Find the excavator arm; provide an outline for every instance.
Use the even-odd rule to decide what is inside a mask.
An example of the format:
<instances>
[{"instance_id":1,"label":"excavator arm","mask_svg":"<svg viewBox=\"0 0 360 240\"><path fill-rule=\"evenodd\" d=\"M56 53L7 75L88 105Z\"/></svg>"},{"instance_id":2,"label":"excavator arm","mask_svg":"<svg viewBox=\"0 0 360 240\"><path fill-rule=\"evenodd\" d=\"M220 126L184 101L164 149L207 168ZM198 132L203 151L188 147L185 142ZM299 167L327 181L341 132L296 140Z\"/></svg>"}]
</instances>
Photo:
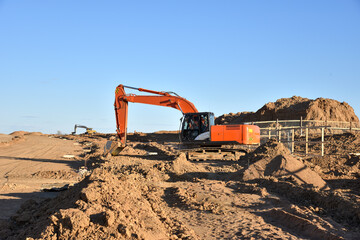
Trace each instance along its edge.
<instances>
[{"instance_id":1,"label":"excavator arm","mask_svg":"<svg viewBox=\"0 0 360 240\"><path fill-rule=\"evenodd\" d=\"M120 85L116 88L115 95L115 103L114 103L116 119L117 129L117 133L121 144L124 145L126 144L127 127L128 109L128 102L140 103L161 106L174 108L181 111L183 114L188 113L194 113L198 112L195 106L189 101L183 98L172 92L162 92L144 89L142 88L136 88ZM136 90L143 92L154 94L155 95L144 95L126 94L125 88Z\"/></svg>"}]
</instances>

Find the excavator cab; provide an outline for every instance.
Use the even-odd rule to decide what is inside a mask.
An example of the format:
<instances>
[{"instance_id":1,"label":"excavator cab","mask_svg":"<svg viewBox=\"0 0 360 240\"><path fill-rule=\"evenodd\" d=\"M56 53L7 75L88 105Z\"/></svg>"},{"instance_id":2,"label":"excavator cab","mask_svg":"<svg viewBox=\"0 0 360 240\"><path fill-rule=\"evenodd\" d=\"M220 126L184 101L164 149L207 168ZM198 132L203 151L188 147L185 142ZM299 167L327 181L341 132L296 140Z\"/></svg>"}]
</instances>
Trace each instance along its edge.
<instances>
[{"instance_id":1,"label":"excavator cab","mask_svg":"<svg viewBox=\"0 0 360 240\"><path fill-rule=\"evenodd\" d=\"M181 129L180 134L180 138L182 142L203 141L209 141L210 139L210 127L215 124L214 123L215 118L213 113L209 112L200 112L196 113L185 113L182 119Z\"/></svg>"}]
</instances>

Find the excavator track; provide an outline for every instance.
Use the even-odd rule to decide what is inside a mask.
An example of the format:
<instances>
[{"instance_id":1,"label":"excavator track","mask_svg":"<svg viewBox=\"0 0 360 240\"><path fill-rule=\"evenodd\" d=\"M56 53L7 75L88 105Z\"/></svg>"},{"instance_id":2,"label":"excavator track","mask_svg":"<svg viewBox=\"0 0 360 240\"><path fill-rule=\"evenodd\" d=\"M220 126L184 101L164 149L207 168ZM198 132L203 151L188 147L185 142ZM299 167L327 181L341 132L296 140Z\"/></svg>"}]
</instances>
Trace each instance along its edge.
<instances>
[{"instance_id":1,"label":"excavator track","mask_svg":"<svg viewBox=\"0 0 360 240\"><path fill-rule=\"evenodd\" d=\"M180 152L184 152L186 155L188 160L196 161L217 160L236 161L240 159L240 157L244 155L253 150L254 147L250 146L245 146L241 148L233 148L230 146L224 146L220 147L200 147L190 148L180 149L179 148Z\"/></svg>"}]
</instances>

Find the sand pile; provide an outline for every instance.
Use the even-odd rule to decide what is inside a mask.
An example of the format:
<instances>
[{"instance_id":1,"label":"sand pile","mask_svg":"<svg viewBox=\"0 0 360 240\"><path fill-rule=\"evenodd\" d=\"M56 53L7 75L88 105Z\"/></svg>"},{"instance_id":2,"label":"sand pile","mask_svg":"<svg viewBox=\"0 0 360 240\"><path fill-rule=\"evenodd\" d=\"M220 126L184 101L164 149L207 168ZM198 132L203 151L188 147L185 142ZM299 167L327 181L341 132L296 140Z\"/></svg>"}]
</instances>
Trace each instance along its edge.
<instances>
[{"instance_id":1,"label":"sand pile","mask_svg":"<svg viewBox=\"0 0 360 240\"><path fill-rule=\"evenodd\" d=\"M184 153L182 153L169 165L171 166L169 170L174 173L178 175L195 172L205 172L205 170L199 166L194 163L188 161Z\"/></svg>"},{"instance_id":2,"label":"sand pile","mask_svg":"<svg viewBox=\"0 0 360 240\"><path fill-rule=\"evenodd\" d=\"M39 132L34 132L20 131L16 131L11 133L10 134L10 135L15 137L16 136L21 136L28 135L39 136L44 135L43 133Z\"/></svg>"},{"instance_id":3,"label":"sand pile","mask_svg":"<svg viewBox=\"0 0 360 240\"><path fill-rule=\"evenodd\" d=\"M161 212L161 193L153 183L159 180L155 170L157 169L133 165L127 166L118 166L109 162L94 170L89 177L56 198L39 204L34 201L28 202L22 206L21 211L11 219L17 224L9 226L9 229L0 233L8 239L24 239L29 236L42 239L173 239L177 239L183 237L187 239L194 239L192 231L180 226Z\"/></svg>"},{"instance_id":4,"label":"sand pile","mask_svg":"<svg viewBox=\"0 0 360 240\"><path fill-rule=\"evenodd\" d=\"M26 134L28 134L28 132L21 131L17 131L10 134L0 134L0 146L8 146L20 141L23 141L25 139L24 136Z\"/></svg>"},{"instance_id":5,"label":"sand pile","mask_svg":"<svg viewBox=\"0 0 360 240\"><path fill-rule=\"evenodd\" d=\"M243 173L242 179L246 181L256 179L263 178L267 176L272 176L278 178L285 178L290 179L295 182L299 184L307 184L312 185L321 189L326 188L326 183L320 176L305 165L299 160L291 156L290 152L284 145L273 140L266 143L258 148L253 152L245 156L242 160L247 161L250 163L247 169Z\"/></svg>"},{"instance_id":6,"label":"sand pile","mask_svg":"<svg viewBox=\"0 0 360 240\"><path fill-rule=\"evenodd\" d=\"M26 131L16 131L11 133L10 134L10 135L15 136L23 136L30 133Z\"/></svg>"},{"instance_id":7,"label":"sand pile","mask_svg":"<svg viewBox=\"0 0 360 240\"><path fill-rule=\"evenodd\" d=\"M7 143L12 141L13 137L13 136L6 134L0 134L0 143Z\"/></svg>"},{"instance_id":8,"label":"sand pile","mask_svg":"<svg viewBox=\"0 0 360 240\"><path fill-rule=\"evenodd\" d=\"M159 172L162 173L166 173L163 177L162 176L163 180L167 180L172 179L171 181L178 180L188 180L192 181L196 179L206 177L207 175L207 171L204 167L200 165L187 160L185 153L181 153L175 157L174 160L170 161L162 162L154 165Z\"/></svg>"},{"instance_id":9,"label":"sand pile","mask_svg":"<svg viewBox=\"0 0 360 240\"><path fill-rule=\"evenodd\" d=\"M34 132L20 131L16 131L9 134L1 134L0 132L0 145L5 145L7 146L17 142L22 141L24 140L26 135L39 136L44 135L43 133L39 132Z\"/></svg>"},{"instance_id":10,"label":"sand pile","mask_svg":"<svg viewBox=\"0 0 360 240\"><path fill-rule=\"evenodd\" d=\"M235 124L243 122L262 121L270 121L278 119L281 120L293 120L291 119L299 120L301 117L305 120L321 120L336 121L359 122L358 118L355 114L353 109L347 102L340 102L332 99L318 98L314 100L295 96L288 98L283 98L279 99L275 102L270 102L266 104L256 112L246 112L234 114L232 113L222 115L216 119L216 124Z\"/></svg>"}]
</instances>

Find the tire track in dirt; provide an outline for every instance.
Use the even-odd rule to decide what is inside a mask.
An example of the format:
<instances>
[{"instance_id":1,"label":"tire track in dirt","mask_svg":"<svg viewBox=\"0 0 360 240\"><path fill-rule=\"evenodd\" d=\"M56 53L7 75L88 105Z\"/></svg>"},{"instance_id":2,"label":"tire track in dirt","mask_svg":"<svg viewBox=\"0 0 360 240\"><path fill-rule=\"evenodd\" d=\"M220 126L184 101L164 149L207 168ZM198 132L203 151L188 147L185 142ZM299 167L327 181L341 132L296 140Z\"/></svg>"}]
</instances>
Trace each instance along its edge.
<instances>
[{"instance_id":1,"label":"tire track in dirt","mask_svg":"<svg viewBox=\"0 0 360 240\"><path fill-rule=\"evenodd\" d=\"M176 204L171 206L169 213L173 213L180 221L188 224L191 229L193 229L200 239L229 239L233 238L246 239L301 239L288 232L284 231L277 227L265 222L263 218L258 215L253 213L253 206L264 205L264 200L259 196L255 194L228 194L233 191L224 185L222 181L211 181L211 183L203 182L189 184L185 182L180 182L174 185L176 190L172 192L177 196L178 200L173 200ZM177 204L182 201L181 205Z\"/></svg>"},{"instance_id":2,"label":"tire track in dirt","mask_svg":"<svg viewBox=\"0 0 360 240\"><path fill-rule=\"evenodd\" d=\"M51 138L46 135L25 135L22 141L15 142L9 145L0 146L0 206L0 218L5 219L15 212L19 208L22 203L28 199L39 200L51 195L39 191L44 186L60 186L78 181L77 173L73 172L81 166L82 161L74 159L63 159L62 155L69 154L77 155L83 152L81 145L73 144L77 141L66 140L55 138Z\"/></svg>"}]
</instances>

